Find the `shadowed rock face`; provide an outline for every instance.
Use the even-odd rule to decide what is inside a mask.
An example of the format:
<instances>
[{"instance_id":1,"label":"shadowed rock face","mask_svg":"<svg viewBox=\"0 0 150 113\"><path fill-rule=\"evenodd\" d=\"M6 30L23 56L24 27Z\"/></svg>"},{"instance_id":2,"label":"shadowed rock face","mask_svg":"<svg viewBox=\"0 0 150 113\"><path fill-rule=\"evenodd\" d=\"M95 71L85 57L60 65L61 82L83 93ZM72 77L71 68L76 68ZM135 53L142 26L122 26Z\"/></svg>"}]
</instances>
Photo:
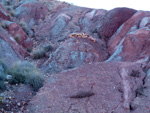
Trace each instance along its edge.
<instances>
[{"instance_id":1,"label":"shadowed rock face","mask_svg":"<svg viewBox=\"0 0 150 113\"><path fill-rule=\"evenodd\" d=\"M136 14L136 10L127 8L116 8L114 9L113 9L107 12L105 16L101 19L97 27L97 32L99 33L100 37L106 40L108 40L108 38L110 38L117 30L121 25L131 17L132 17L132 14L133 16L135 12Z\"/></svg>"},{"instance_id":2,"label":"shadowed rock face","mask_svg":"<svg viewBox=\"0 0 150 113\"><path fill-rule=\"evenodd\" d=\"M53 75L47 79L45 86L41 89L37 95L32 99L29 105L29 108L27 108L27 112L32 112L34 113L39 112L43 113L47 112L56 113L61 112L70 113L74 112L87 113L96 113L111 112L124 113L128 113L131 111L130 108L130 104L136 97L137 92L136 91L143 86L143 80L145 76L145 74L142 70L140 66L142 64L134 63L115 63L111 62L113 63L108 63L88 64L84 65L78 68L55 75Z\"/></svg>"}]
</instances>

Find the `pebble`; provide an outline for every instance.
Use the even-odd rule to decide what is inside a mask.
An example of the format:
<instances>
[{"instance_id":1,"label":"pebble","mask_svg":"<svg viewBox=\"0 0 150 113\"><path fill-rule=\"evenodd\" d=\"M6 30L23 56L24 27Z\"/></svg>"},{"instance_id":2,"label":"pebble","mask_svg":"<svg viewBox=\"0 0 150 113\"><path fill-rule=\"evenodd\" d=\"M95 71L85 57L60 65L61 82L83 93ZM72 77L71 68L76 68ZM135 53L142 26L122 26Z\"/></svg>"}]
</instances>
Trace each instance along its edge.
<instances>
[{"instance_id":1,"label":"pebble","mask_svg":"<svg viewBox=\"0 0 150 113\"><path fill-rule=\"evenodd\" d=\"M8 80L12 79L12 75L7 75L6 78Z\"/></svg>"},{"instance_id":2,"label":"pebble","mask_svg":"<svg viewBox=\"0 0 150 113\"><path fill-rule=\"evenodd\" d=\"M21 104L21 103L17 103L17 104L20 108Z\"/></svg>"}]
</instances>

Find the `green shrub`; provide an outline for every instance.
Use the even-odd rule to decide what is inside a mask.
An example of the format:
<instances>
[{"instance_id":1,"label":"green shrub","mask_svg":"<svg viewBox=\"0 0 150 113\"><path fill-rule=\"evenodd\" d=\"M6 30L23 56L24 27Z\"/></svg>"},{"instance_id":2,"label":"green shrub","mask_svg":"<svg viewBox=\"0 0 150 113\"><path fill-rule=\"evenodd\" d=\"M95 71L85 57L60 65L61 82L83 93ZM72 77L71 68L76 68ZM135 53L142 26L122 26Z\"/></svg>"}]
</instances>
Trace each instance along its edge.
<instances>
[{"instance_id":1,"label":"green shrub","mask_svg":"<svg viewBox=\"0 0 150 113\"><path fill-rule=\"evenodd\" d=\"M19 23L19 24L27 35L31 37L34 35L33 31L30 29L28 25L25 21L21 20Z\"/></svg>"},{"instance_id":2,"label":"green shrub","mask_svg":"<svg viewBox=\"0 0 150 113\"><path fill-rule=\"evenodd\" d=\"M35 49L31 55L32 58L35 59L40 59L46 56L46 52L42 49L37 49L36 51Z\"/></svg>"},{"instance_id":3,"label":"green shrub","mask_svg":"<svg viewBox=\"0 0 150 113\"><path fill-rule=\"evenodd\" d=\"M6 10L9 11L14 10L12 6L5 6Z\"/></svg>"},{"instance_id":4,"label":"green shrub","mask_svg":"<svg viewBox=\"0 0 150 113\"><path fill-rule=\"evenodd\" d=\"M39 74L39 72L38 74L36 70L35 72L31 73L30 77L27 77L26 80L26 84L30 84L34 89L36 91L38 91L39 88L43 86L43 77L42 79L40 75ZM38 75L38 76L37 77L37 75Z\"/></svg>"},{"instance_id":5,"label":"green shrub","mask_svg":"<svg viewBox=\"0 0 150 113\"><path fill-rule=\"evenodd\" d=\"M20 61L16 63L11 67L13 68L10 68L9 73L10 74L12 75L12 79L9 80L9 83L12 84L17 84L21 83L26 84L30 84L36 92L37 91L38 91L39 88L42 87L44 80L41 76L41 74L36 68L33 64L27 61L23 61L23 62Z\"/></svg>"},{"instance_id":6,"label":"green shrub","mask_svg":"<svg viewBox=\"0 0 150 113\"><path fill-rule=\"evenodd\" d=\"M34 50L32 54L31 55L32 58L35 59L40 59L44 57L46 57L46 53L53 50L53 47L50 45L46 45L44 46L39 49Z\"/></svg>"},{"instance_id":7,"label":"green shrub","mask_svg":"<svg viewBox=\"0 0 150 113\"><path fill-rule=\"evenodd\" d=\"M0 90L5 90L6 88L5 84L4 84L6 77L6 76L5 72L7 67L6 66L4 62L6 62L4 60L0 59Z\"/></svg>"},{"instance_id":8,"label":"green shrub","mask_svg":"<svg viewBox=\"0 0 150 113\"><path fill-rule=\"evenodd\" d=\"M47 52L54 50L52 49L54 48L50 45L44 45L43 48L44 51Z\"/></svg>"},{"instance_id":9,"label":"green shrub","mask_svg":"<svg viewBox=\"0 0 150 113\"><path fill-rule=\"evenodd\" d=\"M6 1L5 5L9 5L7 6L11 5L11 2L10 1Z\"/></svg>"},{"instance_id":10,"label":"green shrub","mask_svg":"<svg viewBox=\"0 0 150 113\"><path fill-rule=\"evenodd\" d=\"M11 25L9 24L13 22L11 22L6 20L2 20L4 21L0 21L2 22L0 23L2 28L5 29L9 27L7 26Z\"/></svg>"},{"instance_id":11,"label":"green shrub","mask_svg":"<svg viewBox=\"0 0 150 113\"><path fill-rule=\"evenodd\" d=\"M1 70L0 72L0 90L5 90L6 88L5 84L4 84L6 76Z\"/></svg>"},{"instance_id":12,"label":"green shrub","mask_svg":"<svg viewBox=\"0 0 150 113\"><path fill-rule=\"evenodd\" d=\"M14 39L17 41L15 42L20 42L21 36L20 34L16 34L14 37Z\"/></svg>"},{"instance_id":13,"label":"green shrub","mask_svg":"<svg viewBox=\"0 0 150 113\"><path fill-rule=\"evenodd\" d=\"M0 59L0 71L2 71L6 72L8 68L9 67L7 67L5 62L7 62L3 59Z\"/></svg>"}]
</instances>

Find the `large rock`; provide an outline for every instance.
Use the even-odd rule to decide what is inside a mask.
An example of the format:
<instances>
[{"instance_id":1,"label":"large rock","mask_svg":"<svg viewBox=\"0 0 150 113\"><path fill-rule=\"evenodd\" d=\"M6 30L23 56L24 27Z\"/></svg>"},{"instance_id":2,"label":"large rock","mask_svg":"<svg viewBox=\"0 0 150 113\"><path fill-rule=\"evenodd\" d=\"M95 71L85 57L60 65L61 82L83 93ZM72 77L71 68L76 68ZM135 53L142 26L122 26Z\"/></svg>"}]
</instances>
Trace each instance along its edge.
<instances>
[{"instance_id":1,"label":"large rock","mask_svg":"<svg viewBox=\"0 0 150 113\"><path fill-rule=\"evenodd\" d=\"M52 26L50 32L50 37L54 37L53 38L61 34L63 30L64 28L65 30L65 28L71 19L71 17L67 15L62 13L63 14L58 15L56 19L52 22Z\"/></svg>"},{"instance_id":2,"label":"large rock","mask_svg":"<svg viewBox=\"0 0 150 113\"><path fill-rule=\"evenodd\" d=\"M141 67L141 64L135 63L120 63L122 62L115 63L111 62L113 63L107 63L87 64L82 66L82 67L74 69L69 71L63 72L57 75L53 75L47 79L46 83L43 88L41 88L37 95L33 97L28 106L26 112L38 113L71 113L75 112L86 113L109 113L113 112L118 113L131 113L129 112L133 110L129 107L131 106L131 102L135 99L139 89L143 86L143 82L145 75Z\"/></svg>"},{"instance_id":3,"label":"large rock","mask_svg":"<svg viewBox=\"0 0 150 113\"><path fill-rule=\"evenodd\" d=\"M84 33L73 33L75 34L70 34L70 37L62 43L61 44L51 55L50 53L50 58L48 59L44 65L47 65L42 69L46 69L49 72L57 72L68 69L77 67L82 64L88 63L97 62L103 61L107 59L107 54L108 56L106 49L105 43L98 39L94 39L94 38Z\"/></svg>"},{"instance_id":4,"label":"large rock","mask_svg":"<svg viewBox=\"0 0 150 113\"><path fill-rule=\"evenodd\" d=\"M136 13L136 10L127 8L117 8L113 9L107 12L105 16L101 19L97 27L97 32L98 32L100 37L106 40L112 36L121 25L131 17L132 17L133 14Z\"/></svg>"},{"instance_id":5,"label":"large rock","mask_svg":"<svg viewBox=\"0 0 150 113\"><path fill-rule=\"evenodd\" d=\"M111 56L110 57L107 61L134 61L138 60L142 58L143 59L149 57L150 51L149 53L150 45L149 47L150 43L149 38L150 30L148 25L149 25L147 20L149 16L150 18L150 13L148 12L147 12L142 11L138 12L134 15L120 27L117 31L110 39L108 43L108 50Z\"/></svg>"}]
</instances>

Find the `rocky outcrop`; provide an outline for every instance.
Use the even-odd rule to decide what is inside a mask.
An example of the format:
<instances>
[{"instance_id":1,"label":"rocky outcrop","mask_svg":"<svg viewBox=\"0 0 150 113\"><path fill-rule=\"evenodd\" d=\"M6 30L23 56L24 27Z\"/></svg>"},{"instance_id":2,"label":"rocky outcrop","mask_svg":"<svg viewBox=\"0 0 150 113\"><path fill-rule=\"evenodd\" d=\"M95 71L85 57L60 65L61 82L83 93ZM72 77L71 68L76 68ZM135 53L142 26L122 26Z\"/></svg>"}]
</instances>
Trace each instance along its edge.
<instances>
[{"instance_id":1,"label":"rocky outcrop","mask_svg":"<svg viewBox=\"0 0 150 113\"><path fill-rule=\"evenodd\" d=\"M49 40L56 45L58 44L59 46L59 43L64 41L70 34L71 33L76 33L81 32L86 33L89 35L90 35L95 38L99 38L97 34L97 33L94 32L94 27L96 26L92 26L98 23L95 21L106 13L106 10L95 10L87 8L80 7L74 6L70 6L70 5L65 7L59 6L56 9L46 16L44 21L40 21L39 24L39 25L34 26L35 36L38 41L42 41L43 42Z\"/></svg>"},{"instance_id":2,"label":"rocky outcrop","mask_svg":"<svg viewBox=\"0 0 150 113\"><path fill-rule=\"evenodd\" d=\"M4 58L5 60L5 57L8 61L8 59L11 60L12 58L12 61L16 61L20 59L19 58L23 59L29 55L27 51L23 48L15 41L13 37L9 35L7 31L0 27L0 32L1 46L2 46L1 49L1 55L4 56L0 58Z\"/></svg>"},{"instance_id":3,"label":"rocky outcrop","mask_svg":"<svg viewBox=\"0 0 150 113\"><path fill-rule=\"evenodd\" d=\"M117 31L110 39L108 43L108 50L111 55L111 57L106 61L136 61L140 59L147 59L149 55L149 50L148 52L149 46L149 32L150 30L148 25L148 21L144 20L150 16L150 13L148 12L140 11L135 14L120 27Z\"/></svg>"},{"instance_id":4,"label":"rocky outcrop","mask_svg":"<svg viewBox=\"0 0 150 113\"><path fill-rule=\"evenodd\" d=\"M143 82L145 75L141 67L141 64L135 63L122 63L120 62L116 63L110 62L112 63L103 63L91 64L87 64L75 69L69 71L63 72L57 75L53 75L47 79L45 86L41 89L37 95L32 99L26 111L35 113L38 112L43 113L47 112L56 113L61 112L70 113L74 112L91 113L102 113L107 112L107 113L111 112L122 113L128 113L131 111L130 106L131 106L131 102L135 99L139 92L138 91L142 86L143 88Z\"/></svg>"},{"instance_id":5,"label":"rocky outcrop","mask_svg":"<svg viewBox=\"0 0 150 113\"><path fill-rule=\"evenodd\" d=\"M106 40L108 40L108 38L110 38L117 30L121 25L131 17L132 17L132 14L133 16L135 12L136 14L136 10L127 8L117 8L113 9L107 12L104 17L100 20L98 25L97 26L97 32L98 32L100 37Z\"/></svg>"},{"instance_id":6,"label":"rocky outcrop","mask_svg":"<svg viewBox=\"0 0 150 113\"><path fill-rule=\"evenodd\" d=\"M49 58L44 65L43 68L47 70L47 72L58 72L72 68L74 68L86 63L91 63L103 61L106 59L108 55L106 51L106 46L104 42L98 39L94 39L93 37L88 35L84 33L72 33L74 34L70 34L70 36L62 43L61 44L52 54L50 54Z\"/></svg>"}]
</instances>

